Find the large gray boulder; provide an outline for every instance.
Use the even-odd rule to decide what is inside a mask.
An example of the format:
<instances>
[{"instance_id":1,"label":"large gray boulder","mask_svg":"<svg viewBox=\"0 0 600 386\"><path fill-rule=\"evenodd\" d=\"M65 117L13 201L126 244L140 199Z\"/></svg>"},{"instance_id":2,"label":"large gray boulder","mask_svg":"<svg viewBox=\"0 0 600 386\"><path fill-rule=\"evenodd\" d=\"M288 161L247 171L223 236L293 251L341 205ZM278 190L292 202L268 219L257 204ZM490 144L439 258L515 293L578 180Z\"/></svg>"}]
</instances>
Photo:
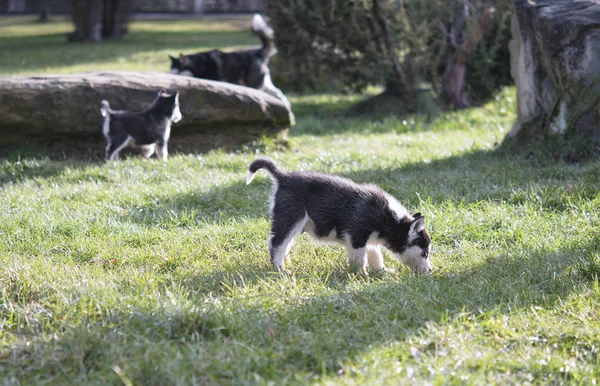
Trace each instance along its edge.
<instances>
[{"instance_id":1,"label":"large gray boulder","mask_svg":"<svg viewBox=\"0 0 600 386\"><path fill-rule=\"evenodd\" d=\"M512 21L513 39L510 44L511 60L511 71L517 87L517 101L518 119L508 136L527 138L556 135L579 134L591 142L600 143L600 2L592 0L514 0L515 10Z\"/></svg>"},{"instance_id":2,"label":"large gray boulder","mask_svg":"<svg viewBox=\"0 0 600 386\"><path fill-rule=\"evenodd\" d=\"M283 130L294 124L294 116L284 102L261 91L231 84L161 73L144 72L95 72L70 75L56 75L29 77L16 77L0 78L0 133L36 136L101 136L101 119L99 108L102 99L108 100L112 108L139 111L150 105L159 89L179 90L183 120L173 126L172 137L182 134L220 133L232 137L245 137L271 133Z\"/></svg>"}]
</instances>

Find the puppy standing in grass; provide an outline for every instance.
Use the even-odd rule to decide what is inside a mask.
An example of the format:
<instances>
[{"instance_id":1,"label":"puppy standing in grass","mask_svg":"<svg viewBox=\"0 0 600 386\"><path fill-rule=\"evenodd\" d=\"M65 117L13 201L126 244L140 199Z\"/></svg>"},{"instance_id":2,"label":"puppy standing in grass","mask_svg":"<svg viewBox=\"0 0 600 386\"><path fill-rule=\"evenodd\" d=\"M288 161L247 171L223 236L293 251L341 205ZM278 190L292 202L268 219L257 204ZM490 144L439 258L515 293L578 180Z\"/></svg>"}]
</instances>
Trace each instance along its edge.
<instances>
[{"instance_id":1,"label":"puppy standing in grass","mask_svg":"<svg viewBox=\"0 0 600 386\"><path fill-rule=\"evenodd\" d=\"M291 104L280 89L275 86L272 81L269 66L268 68L270 58L277 53L274 37L274 31L259 14L255 14L252 21L252 30L260 39L262 46L257 49L244 49L231 52L224 52L215 50L188 55L181 54L178 58L170 56L171 64L171 73L180 75L227 82L261 90L281 100L290 109Z\"/></svg>"},{"instance_id":2,"label":"puppy standing in grass","mask_svg":"<svg viewBox=\"0 0 600 386\"><path fill-rule=\"evenodd\" d=\"M393 197L374 185L358 184L345 178L310 172L286 172L278 168L272 159L262 157L257 159L250 164L246 181L249 185L258 169L264 168L271 174L273 185L269 209L272 220L271 236L269 242L270 261L280 270L285 271L284 258L289 252L294 238L304 231L316 239L340 243L346 247L350 264L365 273L368 265L374 270L386 269L379 247L384 246L390 250L395 257L417 273L426 273L432 270L429 256L431 248L431 240L424 226L425 218L419 213L412 215Z\"/></svg>"},{"instance_id":3,"label":"puppy standing in grass","mask_svg":"<svg viewBox=\"0 0 600 386\"><path fill-rule=\"evenodd\" d=\"M110 107L109 102L105 100L101 101L100 111L103 118L102 131L107 143L106 148L106 160L118 160L120 151L128 146L141 148L143 157L148 158L155 152L160 159L166 161L168 156L167 144L170 136L171 124L181 121L182 117L179 106L179 93L169 94L162 88L158 93L156 98L150 107L142 112L113 111Z\"/></svg>"}]
</instances>

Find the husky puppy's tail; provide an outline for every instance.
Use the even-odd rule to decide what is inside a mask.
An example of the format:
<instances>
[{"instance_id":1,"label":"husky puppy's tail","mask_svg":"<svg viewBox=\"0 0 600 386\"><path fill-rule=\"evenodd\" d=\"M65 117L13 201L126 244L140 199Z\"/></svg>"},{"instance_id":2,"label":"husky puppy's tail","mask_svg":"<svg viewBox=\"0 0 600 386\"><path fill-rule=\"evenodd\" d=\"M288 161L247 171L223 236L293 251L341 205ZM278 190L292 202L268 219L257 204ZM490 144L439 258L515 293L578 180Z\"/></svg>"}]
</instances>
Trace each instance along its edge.
<instances>
[{"instance_id":1,"label":"husky puppy's tail","mask_svg":"<svg viewBox=\"0 0 600 386\"><path fill-rule=\"evenodd\" d=\"M272 28L267 25L267 24L260 14L254 14L252 22L252 30L258 37L262 41L261 55L263 60L275 55L277 51L275 47L274 36L274 32Z\"/></svg>"},{"instance_id":2,"label":"husky puppy's tail","mask_svg":"<svg viewBox=\"0 0 600 386\"><path fill-rule=\"evenodd\" d=\"M108 101L104 100L102 100L100 106L100 112L103 117L106 117L110 112L110 106Z\"/></svg>"},{"instance_id":3,"label":"husky puppy's tail","mask_svg":"<svg viewBox=\"0 0 600 386\"><path fill-rule=\"evenodd\" d=\"M282 170L278 168L274 161L270 158L266 157L259 157L250 164L247 175L246 180L246 184L250 184L254 177L256 172L260 169L266 169L272 176L278 182L285 174Z\"/></svg>"}]
</instances>

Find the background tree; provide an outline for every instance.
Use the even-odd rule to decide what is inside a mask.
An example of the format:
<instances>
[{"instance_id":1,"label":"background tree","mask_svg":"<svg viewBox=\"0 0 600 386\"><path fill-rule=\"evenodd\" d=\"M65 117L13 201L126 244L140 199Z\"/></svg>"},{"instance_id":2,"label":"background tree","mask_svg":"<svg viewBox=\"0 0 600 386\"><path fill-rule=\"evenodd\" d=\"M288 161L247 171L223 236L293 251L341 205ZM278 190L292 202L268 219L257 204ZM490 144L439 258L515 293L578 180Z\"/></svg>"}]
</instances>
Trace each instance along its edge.
<instances>
[{"instance_id":1,"label":"background tree","mask_svg":"<svg viewBox=\"0 0 600 386\"><path fill-rule=\"evenodd\" d=\"M535 2L524 0L515 0L515 13L512 20L513 39L510 44L511 54L511 69L517 88L517 105L518 119L507 137L529 145L541 141L544 145L555 144L558 155L571 161L577 161L600 153L600 52L600 4L593 0L582 0L574 2L566 2L558 0L539 0Z\"/></svg>"},{"instance_id":2,"label":"background tree","mask_svg":"<svg viewBox=\"0 0 600 386\"><path fill-rule=\"evenodd\" d=\"M266 0L266 9L275 30L281 65L284 72L277 81L281 83L286 81L296 88L342 85L359 90L372 83L386 84L386 94L398 96L407 104L414 103L425 88L435 97L440 96L444 102L459 108L469 105L471 99L478 101L490 96L500 86L510 82L508 44L510 37L509 18L511 11L511 0L357 0L344 2L343 7L338 0Z\"/></svg>"},{"instance_id":3,"label":"background tree","mask_svg":"<svg viewBox=\"0 0 600 386\"><path fill-rule=\"evenodd\" d=\"M131 13L134 8L134 1L122 0L71 0L71 9L73 22L76 30L68 35L69 41L88 41L99 42L104 38L119 37L127 32L127 26Z\"/></svg>"},{"instance_id":4,"label":"background tree","mask_svg":"<svg viewBox=\"0 0 600 386\"><path fill-rule=\"evenodd\" d=\"M50 0L40 0L39 5L39 14L38 21L40 22L44 22L48 21L50 15L51 9L51 4Z\"/></svg>"}]
</instances>

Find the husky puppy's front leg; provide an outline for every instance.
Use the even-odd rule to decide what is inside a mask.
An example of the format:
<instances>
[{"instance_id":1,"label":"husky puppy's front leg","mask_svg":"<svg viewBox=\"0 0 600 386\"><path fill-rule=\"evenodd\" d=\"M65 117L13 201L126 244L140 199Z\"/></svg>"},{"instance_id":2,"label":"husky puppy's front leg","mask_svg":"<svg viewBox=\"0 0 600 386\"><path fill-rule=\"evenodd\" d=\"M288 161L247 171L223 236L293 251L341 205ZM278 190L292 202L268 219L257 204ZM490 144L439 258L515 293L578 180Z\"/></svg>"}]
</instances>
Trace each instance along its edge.
<instances>
[{"instance_id":1,"label":"husky puppy's front leg","mask_svg":"<svg viewBox=\"0 0 600 386\"><path fill-rule=\"evenodd\" d=\"M368 265L372 271L387 271L387 268L385 266L382 253L379 246L373 245L367 245L366 251L367 255Z\"/></svg>"},{"instance_id":2,"label":"husky puppy's front leg","mask_svg":"<svg viewBox=\"0 0 600 386\"><path fill-rule=\"evenodd\" d=\"M159 159L164 160L162 161L167 161L168 156L168 152L167 143L165 140L160 140L155 143L155 145L156 153Z\"/></svg>"},{"instance_id":3,"label":"husky puppy's front leg","mask_svg":"<svg viewBox=\"0 0 600 386\"><path fill-rule=\"evenodd\" d=\"M116 136L112 138L106 150L106 156L107 160L114 161L119 160L119 155L120 151L130 145L133 140L133 138L129 136L122 135L120 136Z\"/></svg>"},{"instance_id":4,"label":"husky puppy's front leg","mask_svg":"<svg viewBox=\"0 0 600 386\"><path fill-rule=\"evenodd\" d=\"M152 145L144 145L140 146L142 156L147 159L150 158L155 151L155 144L150 144Z\"/></svg>"},{"instance_id":5,"label":"husky puppy's front leg","mask_svg":"<svg viewBox=\"0 0 600 386\"><path fill-rule=\"evenodd\" d=\"M348 257L350 265L352 270L356 270L359 274L366 275L367 273L367 248L365 247L354 248L352 245L347 245Z\"/></svg>"}]
</instances>

